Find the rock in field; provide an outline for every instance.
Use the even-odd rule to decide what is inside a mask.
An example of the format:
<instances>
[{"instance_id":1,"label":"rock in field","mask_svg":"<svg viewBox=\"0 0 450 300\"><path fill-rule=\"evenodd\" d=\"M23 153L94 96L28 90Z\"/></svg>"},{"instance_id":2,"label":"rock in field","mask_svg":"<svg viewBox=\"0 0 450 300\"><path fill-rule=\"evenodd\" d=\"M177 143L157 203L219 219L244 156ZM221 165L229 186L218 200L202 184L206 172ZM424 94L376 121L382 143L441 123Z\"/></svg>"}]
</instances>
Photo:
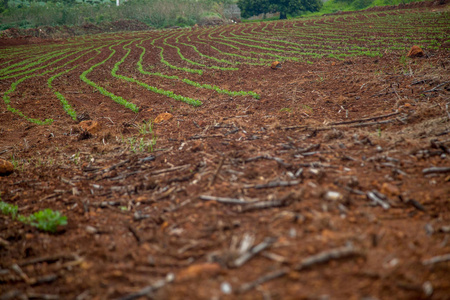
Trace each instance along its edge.
<instances>
[{"instance_id":1,"label":"rock in field","mask_svg":"<svg viewBox=\"0 0 450 300\"><path fill-rule=\"evenodd\" d=\"M173 115L169 113L163 113L159 115L155 118L154 123L158 124L159 123L164 122L162 121L167 121L173 118Z\"/></svg>"},{"instance_id":2,"label":"rock in field","mask_svg":"<svg viewBox=\"0 0 450 300\"><path fill-rule=\"evenodd\" d=\"M100 131L101 126L100 125L97 121L90 120L86 120L81 122L80 121L79 125L82 130L91 134L94 134Z\"/></svg>"},{"instance_id":3,"label":"rock in field","mask_svg":"<svg viewBox=\"0 0 450 300\"><path fill-rule=\"evenodd\" d=\"M416 57L420 57L424 56L424 52L420 47L415 45L410 50L407 55L407 57L413 58Z\"/></svg>"},{"instance_id":4,"label":"rock in field","mask_svg":"<svg viewBox=\"0 0 450 300\"><path fill-rule=\"evenodd\" d=\"M1 159L0 160L0 176L5 176L9 175L14 172L14 168L13 164L5 160Z\"/></svg>"},{"instance_id":5,"label":"rock in field","mask_svg":"<svg viewBox=\"0 0 450 300\"><path fill-rule=\"evenodd\" d=\"M275 62L272 62L271 67L272 69L276 69L281 68L281 63L277 61L273 61Z\"/></svg>"}]
</instances>

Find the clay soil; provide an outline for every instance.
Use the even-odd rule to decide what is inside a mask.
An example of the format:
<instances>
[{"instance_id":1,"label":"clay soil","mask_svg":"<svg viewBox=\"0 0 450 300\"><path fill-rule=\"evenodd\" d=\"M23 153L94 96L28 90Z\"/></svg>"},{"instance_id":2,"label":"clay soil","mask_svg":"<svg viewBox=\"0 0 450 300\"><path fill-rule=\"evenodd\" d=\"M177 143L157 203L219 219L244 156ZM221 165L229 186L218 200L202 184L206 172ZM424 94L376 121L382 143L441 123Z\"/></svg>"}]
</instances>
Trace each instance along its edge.
<instances>
[{"instance_id":1,"label":"clay soil","mask_svg":"<svg viewBox=\"0 0 450 300\"><path fill-rule=\"evenodd\" d=\"M404 59L404 52L388 52L382 57L353 57L341 61L331 58L311 59L312 63L286 62L273 71L269 66L240 66L239 71L206 73L201 78L231 90L253 90L261 95L260 100L245 96L232 97L162 81L157 84L178 93L201 97L204 105L195 108L114 78L109 72L115 62L109 62L89 75L89 79L138 104L140 112L136 114L95 91L79 79L79 72L73 72L53 83L67 96L81 117L100 123L99 130L86 134L65 112L43 78L36 77L22 83L11 99L26 115L39 119L54 118L52 125L35 125L8 111L2 100L0 107L0 157L16 164L14 173L0 178L1 200L18 206L20 214L27 215L48 207L67 216L68 225L60 227L56 233L47 233L0 215L0 299L426 299L450 299L450 261L440 256L450 254L450 174L449 49L427 50L425 57ZM139 149L131 140L150 139L152 135L139 133L145 121L154 120L160 113L171 113L173 118L153 125L157 144L152 148ZM119 72L145 81L145 76L132 70L140 54L134 50ZM158 51L146 57L147 65L158 65ZM1 93L7 91L13 80L1 80ZM164 54L176 61L177 51L168 49ZM1 47L17 43L15 39L4 39ZM103 52L95 61L102 61L108 54ZM117 46L116 53L124 55L125 50ZM45 40L42 45L64 42ZM181 48L184 54L193 49Z\"/></svg>"}]
</instances>

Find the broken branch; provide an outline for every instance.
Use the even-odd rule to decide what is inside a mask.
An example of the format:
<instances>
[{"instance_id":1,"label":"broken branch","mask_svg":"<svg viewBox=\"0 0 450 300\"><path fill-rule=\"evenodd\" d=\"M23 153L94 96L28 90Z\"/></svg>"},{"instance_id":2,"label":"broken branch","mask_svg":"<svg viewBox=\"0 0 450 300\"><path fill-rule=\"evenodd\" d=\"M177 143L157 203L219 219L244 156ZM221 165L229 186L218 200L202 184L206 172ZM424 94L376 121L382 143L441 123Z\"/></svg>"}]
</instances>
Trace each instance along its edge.
<instances>
[{"instance_id":1,"label":"broken branch","mask_svg":"<svg viewBox=\"0 0 450 300\"><path fill-rule=\"evenodd\" d=\"M364 254L360 251L362 250L357 249L350 245L351 246L346 246L333 249L321 252L315 255L310 256L302 260L295 268L295 270L299 271L310 267L317 264L325 263L331 260L341 259L350 257L355 256L360 256Z\"/></svg>"},{"instance_id":2,"label":"broken branch","mask_svg":"<svg viewBox=\"0 0 450 300\"><path fill-rule=\"evenodd\" d=\"M205 195L201 195L200 198L201 200L212 201L216 201L220 203L227 204L234 204L241 205L251 203L255 201L246 201L242 199L232 198L222 197L218 197Z\"/></svg>"},{"instance_id":3,"label":"broken branch","mask_svg":"<svg viewBox=\"0 0 450 300\"><path fill-rule=\"evenodd\" d=\"M422 170L422 172L425 176L427 174L438 173L449 173L450 171L450 167L430 167L432 168L427 168Z\"/></svg>"},{"instance_id":4,"label":"broken branch","mask_svg":"<svg viewBox=\"0 0 450 300\"><path fill-rule=\"evenodd\" d=\"M247 185L243 187L246 189L252 188L259 189L267 188L282 187L291 186L299 184L302 181L296 180L292 180L294 181L273 181L265 184Z\"/></svg>"},{"instance_id":5,"label":"broken branch","mask_svg":"<svg viewBox=\"0 0 450 300\"><path fill-rule=\"evenodd\" d=\"M331 123L328 125L339 125L350 124L355 123L368 121L372 120L376 120L393 116L400 114L400 112L396 111L396 112L384 115L377 116L373 117L366 118L354 120L339 122Z\"/></svg>"},{"instance_id":6,"label":"broken branch","mask_svg":"<svg viewBox=\"0 0 450 300\"><path fill-rule=\"evenodd\" d=\"M442 262L450 261L450 253L448 254L447 254L439 256L435 256L427 260L425 260L421 263L424 265L431 265Z\"/></svg>"},{"instance_id":7,"label":"broken branch","mask_svg":"<svg viewBox=\"0 0 450 300\"><path fill-rule=\"evenodd\" d=\"M269 237L265 239L264 240L264 241L250 249L250 250L244 253L235 260L232 264L232 266L237 268L240 267L257 254L271 246L277 239L278 238Z\"/></svg>"}]
</instances>

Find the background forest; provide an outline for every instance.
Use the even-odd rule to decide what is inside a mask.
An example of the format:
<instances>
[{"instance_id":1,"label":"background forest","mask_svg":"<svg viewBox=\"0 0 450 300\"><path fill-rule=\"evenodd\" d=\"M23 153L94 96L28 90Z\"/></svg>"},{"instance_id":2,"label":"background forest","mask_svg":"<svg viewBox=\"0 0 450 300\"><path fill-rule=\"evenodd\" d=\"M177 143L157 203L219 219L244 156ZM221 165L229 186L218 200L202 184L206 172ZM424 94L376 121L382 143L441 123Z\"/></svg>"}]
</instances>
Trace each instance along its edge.
<instances>
[{"instance_id":1,"label":"background forest","mask_svg":"<svg viewBox=\"0 0 450 300\"><path fill-rule=\"evenodd\" d=\"M343 11L363 9L373 6L392 5L410 2L414 2L418 0L330 0L326 1L318 0L209 0L137 0L121 1L118 7L116 0L42 0L38 1L22 0L0 0L0 30L11 28L33 28L41 26L69 26L89 24L97 24L122 20L136 20L156 28L165 28L173 26L191 26L198 23L206 18L225 18L225 10L236 3L241 9L243 18L268 12L280 12L282 18L290 18L314 15Z\"/></svg>"}]
</instances>

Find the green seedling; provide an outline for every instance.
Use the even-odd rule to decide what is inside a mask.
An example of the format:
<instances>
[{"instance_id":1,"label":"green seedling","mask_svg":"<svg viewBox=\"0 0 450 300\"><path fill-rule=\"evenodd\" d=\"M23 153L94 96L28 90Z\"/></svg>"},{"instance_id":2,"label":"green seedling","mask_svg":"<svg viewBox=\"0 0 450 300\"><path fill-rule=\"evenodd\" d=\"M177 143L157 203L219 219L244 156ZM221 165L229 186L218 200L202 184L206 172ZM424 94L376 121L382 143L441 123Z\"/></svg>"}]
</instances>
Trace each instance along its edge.
<instances>
[{"instance_id":1,"label":"green seedling","mask_svg":"<svg viewBox=\"0 0 450 300\"><path fill-rule=\"evenodd\" d=\"M16 169L18 168L18 162L15 158L13 154L11 154L11 162L13 165L15 170Z\"/></svg>"},{"instance_id":2,"label":"green seedling","mask_svg":"<svg viewBox=\"0 0 450 300\"><path fill-rule=\"evenodd\" d=\"M27 217L22 215L18 214L18 206L10 204L0 201L0 210L2 214L11 216L14 221L16 219L24 224L28 224L37 228L40 230L50 232L56 232L58 226L63 226L67 225L67 217L62 215L58 211L54 211L48 208L44 210L39 211Z\"/></svg>"},{"instance_id":3,"label":"green seedling","mask_svg":"<svg viewBox=\"0 0 450 300\"><path fill-rule=\"evenodd\" d=\"M2 201L0 201L0 210L2 214L7 215L11 215L12 218L15 219L17 215L18 209L19 208L15 205L9 204Z\"/></svg>"},{"instance_id":4,"label":"green seedling","mask_svg":"<svg viewBox=\"0 0 450 300\"><path fill-rule=\"evenodd\" d=\"M310 106L303 104L302 107L303 109L308 110L311 114L313 112L313 108L310 107Z\"/></svg>"},{"instance_id":5,"label":"green seedling","mask_svg":"<svg viewBox=\"0 0 450 300\"><path fill-rule=\"evenodd\" d=\"M151 120L150 120L146 123L144 122L143 124L138 126L139 133L142 135L151 134L153 134L153 125Z\"/></svg>"},{"instance_id":6,"label":"green seedling","mask_svg":"<svg viewBox=\"0 0 450 300\"><path fill-rule=\"evenodd\" d=\"M56 232L58 226L62 226L67 225L67 217L61 215L59 211L54 211L48 208L37 212L31 215L22 222L27 223L32 226L36 227L41 230L46 231L52 232Z\"/></svg>"}]
</instances>

